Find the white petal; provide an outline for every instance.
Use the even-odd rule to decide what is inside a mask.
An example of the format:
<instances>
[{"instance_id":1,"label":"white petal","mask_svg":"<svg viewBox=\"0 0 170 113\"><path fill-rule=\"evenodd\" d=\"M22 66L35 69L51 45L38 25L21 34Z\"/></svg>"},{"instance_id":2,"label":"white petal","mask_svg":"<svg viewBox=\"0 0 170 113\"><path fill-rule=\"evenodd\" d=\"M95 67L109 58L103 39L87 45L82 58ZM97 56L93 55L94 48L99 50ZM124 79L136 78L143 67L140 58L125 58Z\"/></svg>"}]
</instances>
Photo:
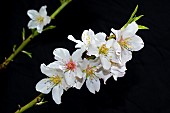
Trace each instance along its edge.
<instances>
[{"instance_id":1,"label":"white petal","mask_svg":"<svg viewBox=\"0 0 170 113\"><path fill-rule=\"evenodd\" d=\"M43 24L39 24L38 23L37 28L38 33L42 33L44 25Z\"/></svg>"},{"instance_id":2,"label":"white petal","mask_svg":"<svg viewBox=\"0 0 170 113\"><path fill-rule=\"evenodd\" d=\"M66 72L65 75L65 79L67 84L71 86L74 86L75 82L75 80L74 73L72 72Z\"/></svg>"},{"instance_id":3,"label":"white petal","mask_svg":"<svg viewBox=\"0 0 170 113\"><path fill-rule=\"evenodd\" d=\"M135 35L135 34L138 30L138 26L136 22L133 22L129 24L122 32L123 38L131 37L131 36Z\"/></svg>"},{"instance_id":4,"label":"white petal","mask_svg":"<svg viewBox=\"0 0 170 113\"><path fill-rule=\"evenodd\" d=\"M29 10L28 9L27 14L32 20L36 20L39 15L39 13L35 10Z\"/></svg>"},{"instance_id":5,"label":"white petal","mask_svg":"<svg viewBox=\"0 0 170 113\"><path fill-rule=\"evenodd\" d=\"M73 86L77 89L81 89L81 88L83 85L86 79L85 77L81 78L77 78L76 80L77 80L75 85Z\"/></svg>"},{"instance_id":6,"label":"white petal","mask_svg":"<svg viewBox=\"0 0 170 113\"><path fill-rule=\"evenodd\" d=\"M111 68L111 63L106 57L102 56L100 57L101 61L102 64L104 69L109 70L110 66Z\"/></svg>"},{"instance_id":7,"label":"white petal","mask_svg":"<svg viewBox=\"0 0 170 113\"><path fill-rule=\"evenodd\" d=\"M93 83L95 90L95 91L99 92L100 88L100 80L97 78L95 78L92 80L94 84Z\"/></svg>"},{"instance_id":8,"label":"white petal","mask_svg":"<svg viewBox=\"0 0 170 113\"><path fill-rule=\"evenodd\" d=\"M63 61L68 61L70 58L70 54L68 50L63 48L56 48L53 52L54 56L55 54L55 59L60 61L65 60Z\"/></svg>"},{"instance_id":9,"label":"white petal","mask_svg":"<svg viewBox=\"0 0 170 113\"><path fill-rule=\"evenodd\" d=\"M47 6L42 6L39 11L40 15L44 17L47 15L47 11L46 10Z\"/></svg>"},{"instance_id":10,"label":"white petal","mask_svg":"<svg viewBox=\"0 0 170 113\"><path fill-rule=\"evenodd\" d=\"M106 42L106 47L109 48L113 45L113 41L115 40L111 39Z\"/></svg>"},{"instance_id":11,"label":"white petal","mask_svg":"<svg viewBox=\"0 0 170 113\"><path fill-rule=\"evenodd\" d=\"M111 28L112 33L116 36L116 40L119 40L120 38L120 36L121 30L116 30L113 28Z\"/></svg>"},{"instance_id":12,"label":"white petal","mask_svg":"<svg viewBox=\"0 0 170 113\"><path fill-rule=\"evenodd\" d=\"M99 52L97 47L94 45L90 44L88 50L87 51L87 55L92 56L90 55L95 55L97 58L99 56Z\"/></svg>"},{"instance_id":13,"label":"white petal","mask_svg":"<svg viewBox=\"0 0 170 113\"><path fill-rule=\"evenodd\" d=\"M116 72L113 73L113 77L116 82L117 80L118 77L123 77L125 74L125 72L114 71Z\"/></svg>"},{"instance_id":14,"label":"white petal","mask_svg":"<svg viewBox=\"0 0 170 113\"><path fill-rule=\"evenodd\" d=\"M105 42L106 40L106 34L102 32L98 33L96 35L96 40L98 40L100 42Z\"/></svg>"},{"instance_id":15,"label":"white petal","mask_svg":"<svg viewBox=\"0 0 170 113\"><path fill-rule=\"evenodd\" d=\"M138 51L144 47L144 43L142 39L140 39L142 38L136 35L135 35L132 37L131 38L130 42L132 47L132 51Z\"/></svg>"},{"instance_id":16,"label":"white petal","mask_svg":"<svg viewBox=\"0 0 170 113\"><path fill-rule=\"evenodd\" d=\"M102 72L105 70L101 71L97 73L96 72L96 76L100 77L99 78L103 79L105 85L106 83L106 82L112 75L108 73L111 73L109 72L105 72L109 74L103 74L105 73Z\"/></svg>"},{"instance_id":17,"label":"white petal","mask_svg":"<svg viewBox=\"0 0 170 113\"><path fill-rule=\"evenodd\" d=\"M116 53L116 55L120 55L121 51L121 47L117 41L115 40L114 39L113 46L114 50Z\"/></svg>"},{"instance_id":18,"label":"white petal","mask_svg":"<svg viewBox=\"0 0 170 113\"><path fill-rule=\"evenodd\" d=\"M28 28L31 29L37 28L38 22L34 20L30 20L28 23Z\"/></svg>"},{"instance_id":19,"label":"white petal","mask_svg":"<svg viewBox=\"0 0 170 113\"><path fill-rule=\"evenodd\" d=\"M82 50L81 49L77 49L77 50L73 52L72 57L72 58L74 62L81 61L82 59Z\"/></svg>"},{"instance_id":20,"label":"white petal","mask_svg":"<svg viewBox=\"0 0 170 113\"><path fill-rule=\"evenodd\" d=\"M61 104L61 97L64 91L63 90L61 86L59 85L58 85L54 87L52 91L52 97L54 101L58 104Z\"/></svg>"},{"instance_id":21,"label":"white petal","mask_svg":"<svg viewBox=\"0 0 170 113\"><path fill-rule=\"evenodd\" d=\"M62 84L63 89L66 90L70 88L70 87L66 82L64 77L62 80L61 86Z\"/></svg>"},{"instance_id":22,"label":"white petal","mask_svg":"<svg viewBox=\"0 0 170 113\"><path fill-rule=\"evenodd\" d=\"M51 19L49 16L46 16L44 19L43 25L44 24L45 25L50 23Z\"/></svg>"},{"instance_id":23,"label":"white petal","mask_svg":"<svg viewBox=\"0 0 170 113\"><path fill-rule=\"evenodd\" d=\"M77 43L75 47L78 48L82 47L84 44L82 41L78 40L77 40L71 35L69 35L68 38L70 40L76 43Z\"/></svg>"},{"instance_id":24,"label":"white petal","mask_svg":"<svg viewBox=\"0 0 170 113\"><path fill-rule=\"evenodd\" d=\"M91 81L88 77L86 81L86 86L91 93L95 94L95 89L93 81Z\"/></svg>"},{"instance_id":25,"label":"white petal","mask_svg":"<svg viewBox=\"0 0 170 113\"><path fill-rule=\"evenodd\" d=\"M48 76L49 77L55 76L57 74L57 70L53 68L51 68L47 66L43 63L44 64L41 64L40 68L42 73Z\"/></svg>"},{"instance_id":26,"label":"white petal","mask_svg":"<svg viewBox=\"0 0 170 113\"><path fill-rule=\"evenodd\" d=\"M123 64L132 59L132 52L128 50L124 49L123 48L121 53L122 61Z\"/></svg>"},{"instance_id":27,"label":"white petal","mask_svg":"<svg viewBox=\"0 0 170 113\"><path fill-rule=\"evenodd\" d=\"M57 61L55 61L47 65L47 67L55 69L58 69L59 68L59 64L61 64Z\"/></svg>"},{"instance_id":28,"label":"white petal","mask_svg":"<svg viewBox=\"0 0 170 113\"><path fill-rule=\"evenodd\" d=\"M83 77L83 75L82 71L78 66L75 72L75 76L81 78Z\"/></svg>"},{"instance_id":29,"label":"white petal","mask_svg":"<svg viewBox=\"0 0 170 113\"><path fill-rule=\"evenodd\" d=\"M83 62L79 63L80 66L82 70L85 70L88 64L88 60L85 58L84 57Z\"/></svg>"},{"instance_id":30,"label":"white petal","mask_svg":"<svg viewBox=\"0 0 170 113\"><path fill-rule=\"evenodd\" d=\"M53 86L53 85L49 79L50 78L46 78L41 80L36 84L36 91L46 94L48 94L51 90Z\"/></svg>"}]
</instances>

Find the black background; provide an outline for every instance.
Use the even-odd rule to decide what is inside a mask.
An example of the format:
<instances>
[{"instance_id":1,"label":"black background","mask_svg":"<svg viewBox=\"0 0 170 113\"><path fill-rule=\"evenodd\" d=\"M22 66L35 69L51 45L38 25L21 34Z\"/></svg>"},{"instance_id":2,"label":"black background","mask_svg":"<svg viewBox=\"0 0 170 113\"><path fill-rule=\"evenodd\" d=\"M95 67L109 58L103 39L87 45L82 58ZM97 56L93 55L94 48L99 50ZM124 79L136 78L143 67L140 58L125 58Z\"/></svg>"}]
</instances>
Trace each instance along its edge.
<instances>
[{"instance_id":1,"label":"black background","mask_svg":"<svg viewBox=\"0 0 170 113\"><path fill-rule=\"evenodd\" d=\"M84 29L92 29L95 33L100 32L104 32L109 35L111 28L119 29L126 23L138 3L139 7L136 15L145 15L136 23L149 27L149 30L139 30L137 33L143 40L145 44L144 48L138 52L134 52L132 60L127 63L127 68L126 75L116 81L112 78L108 80L106 86L102 83L100 91L95 94L89 92L85 85L80 90L74 89L70 89L62 95L62 104L58 105L52 100L51 93L44 98L49 102L41 106L36 106L24 112L27 113L103 113L170 113L170 51L170 4L168 0L91 0L74 0L62 10L50 24L53 25L57 25L55 29L44 32L38 36L27 45L24 50L31 52L33 57L32 59L22 53L18 54L14 61L9 64L6 70L0 72L0 79L2 84L1 89L2 98L1 103L1 113L13 113L18 109L18 105L22 106L29 102L40 93L35 90L35 86L37 82L46 76L41 73L40 68L40 64L43 63L47 64L54 61L54 57L52 53L54 49L59 47L66 48L71 52L73 52L75 43L68 40L67 36L71 34L77 39L80 39ZM27 24L30 19L27 14L27 10L32 9L39 10L41 6L46 5L48 14L51 15L60 5L59 0L15 0L11 1L4 1L1 5L1 19L0 52L0 60L1 62L10 55L14 44L18 46L22 41L21 33L24 26L26 30L26 36L29 36L30 32L27 27Z\"/></svg>"}]
</instances>

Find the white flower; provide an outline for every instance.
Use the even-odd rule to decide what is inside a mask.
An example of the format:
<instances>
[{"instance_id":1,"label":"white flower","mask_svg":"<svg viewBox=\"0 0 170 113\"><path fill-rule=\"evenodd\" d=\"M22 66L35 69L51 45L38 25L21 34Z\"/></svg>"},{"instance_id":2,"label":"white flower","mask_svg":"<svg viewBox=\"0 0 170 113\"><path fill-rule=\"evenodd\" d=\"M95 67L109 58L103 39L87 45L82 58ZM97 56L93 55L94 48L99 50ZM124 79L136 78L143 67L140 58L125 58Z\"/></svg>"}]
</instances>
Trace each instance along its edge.
<instances>
[{"instance_id":1,"label":"white flower","mask_svg":"<svg viewBox=\"0 0 170 113\"><path fill-rule=\"evenodd\" d=\"M136 34L137 30L138 32L138 26L136 22L133 22L129 24L125 29L121 30L116 30L112 28L111 31L116 35L116 39L120 45L122 49L121 53L122 59L124 63L130 60L131 60L132 56L131 50L132 51L138 51L144 47L144 43L142 39L137 35Z\"/></svg>"},{"instance_id":2,"label":"white flower","mask_svg":"<svg viewBox=\"0 0 170 113\"><path fill-rule=\"evenodd\" d=\"M84 30L81 37L81 40L77 40L71 35L68 36L68 39L78 44L75 45L75 48L81 48L82 52L83 52L89 49L89 48L93 48L94 45L95 47L94 38L95 40L95 35L93 31L90 29L88 30Z\"/></svg>"},{"instance_id":3,"label":"white flower","mask_svg":"<svg viewBox=\"0 0 170 113\"><path fill-rule=\"evenodd\" d=\"M112 67L111 65L110 73L113 77L116 82L118 77L123 77L125 74L126 69L127 71L126 66L125 64L121 65L117 63L112 62Z\"/></svg>"},{"instance_id":4,"label":"white flower","mask_svg":"<svg viewBox=\"0 0 170 113\"><path fill-rule=\"evenodd\" d=\"M55 59L58 60L54 63L57 63L59 68L64 71L66 81L68 85L73 86L75 86L77 79L76 81L76 77L81 78L82 78L82 72L80 68L79 67L79 62L82 61L82 57L81 59L82 53L80 49L77 49L77 50L73 52L72 57L70 54L68 50L63 48L56 48L53 52L54 56L55 54Z\"/></svg>"},{"instance_id":5,"label":"white flower","mask_svg":"<svg viewBox=\"0 0 170 113\"><path fill-rule=\"evenodd\" d=\"M64 78L64 74L61 70L57 69L54 69L56 68L52 66L54 65L50 65L53 63L50 64L46 66L45 64L41 64L41 72L47 76L49 77L47 78L45 78L39 81L36 85L36 90L44 94L48 94L52 89L52 97L54 101L58 104L62 103L61 102L61 97L65 89L66 91L69 87L66 83Z\"/></svg>"},{"instance_id":6,"label":"white flower","mask_svg":"<svg viewBox=\"0 0 170 113\"><path fill-rule=\"evenodd\" d=\"M125 75L125 71L127 70L125 65L124 65L117 63L111 62L111 68L108 70L103 69L103 66L101 69L100 67L99 76L102 80L103 79L105 85L106 83L106 81L111 77L113 77L116 82L118 77L123 77Z\"/></svg>"},{"instance_id":7,"label":"white flower","mask_svg":"<svg viewBox=\"0 0 170 113\"><path fill-rule=\"evenodd\" d=\"M28 10L27 12L28 16L33 20L30 20L28 23L28 28L30 29L34 29L35 27L40 34L43 30L43 27L48 24L50 23L51 19L48 15L47 17L47 13L46 8L48 6L42 6L39 11L38 13L36 10Z\"/></svg>"},{"instance_id":8,"label":"white flower","mask_svg":"<svg viewBox=\"0 0 170 113\"><path fill-rule=\"evenodd\" d=\"M83 84L85 80L86 82L86 86L91 93L95 94L95 92L99 92L100 88L100 83L99 76L100 76L98 72L97 71L99 65L100 67L99 62L97 62L94 60L90 60L84 59L82 63L80 64L83 71L83 79L82 84Z\"/></svg>"},{"instance_id":9,"label":"white flower","mask_svg":"<svg viewBox=\"0 0 170 113\"><path fill-rule=\"evenodd\" d=\"M101 62L102 65L104 69L109 70L111 66L111 61L118 62L120 62L120 51L121 49L119 44L113 39L106 40L106 34L101 32L102 33L97 33L95 39L95 46L92 47L94 48L90 48L87 50L87 54L89 55L93 55L100 58Z\"/></svg>"}]
</instances>

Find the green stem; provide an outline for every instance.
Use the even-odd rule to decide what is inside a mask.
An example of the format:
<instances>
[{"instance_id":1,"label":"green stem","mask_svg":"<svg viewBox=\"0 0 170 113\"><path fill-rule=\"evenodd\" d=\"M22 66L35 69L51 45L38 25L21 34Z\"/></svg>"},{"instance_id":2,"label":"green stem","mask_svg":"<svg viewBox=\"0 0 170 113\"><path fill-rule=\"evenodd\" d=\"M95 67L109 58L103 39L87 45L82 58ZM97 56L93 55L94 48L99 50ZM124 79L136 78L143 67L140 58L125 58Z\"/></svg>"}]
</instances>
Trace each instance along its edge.
<instances>
[{"instance_id":1,"label":"green stem","mask_svg":"<svg viewBox=\"0 0 170 113\"><path fill-rule=\"evenodd\" d=\"M50 19L54 19L57 14L67 5L73 0L67 0L63 3L62 3L60 7L50 16L52 18Z\"/></svg>"},{"instance_id":2,"label":"green stem","mask_svg":"<svg viewBox=\"0 0 170 113\"><path fill-rule=\"evenodd\" d=\"M18 109L15 113L21 113L34 106L34 104L35 106L37 102L38 103L43 99L44 95L44 94L41 93L41 94L34 99L30 102L24 106Z\"/></svg>"},{"instance_id":3,"label":"green stem","mask_svg":"<svg viewBox=\"0 0 170 113\"><path fill-rule=\"evenodd\" d=\"M38 35L38 32L36 31L34 31L33 34L30 35L27 39L23 41L19 47L6 59L1 65L0 63L0 70L5 69L9 63L13 60L18 53L22 51L25 46L36 36ZM67 4L71 2L71 0L66 0L65 2L61 4L59 8L56 10L55 11L50 17L52 18L50 19L54 19L57 14L67 5L69 5Z\"/></svg>"}]
</instances>

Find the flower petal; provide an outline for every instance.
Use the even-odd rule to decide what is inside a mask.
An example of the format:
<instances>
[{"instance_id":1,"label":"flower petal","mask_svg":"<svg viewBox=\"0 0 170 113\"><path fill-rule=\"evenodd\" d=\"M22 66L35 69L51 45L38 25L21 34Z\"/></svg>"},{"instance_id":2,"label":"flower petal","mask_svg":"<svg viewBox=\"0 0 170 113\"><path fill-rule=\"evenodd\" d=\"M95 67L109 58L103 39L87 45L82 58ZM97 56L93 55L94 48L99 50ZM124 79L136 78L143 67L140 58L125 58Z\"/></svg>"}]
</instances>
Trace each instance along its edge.
<instances>
[{"instance_id":1,"label":"flower petal","mask_svg":"<svg viewBox=\"0 0 170 113\"><path fill-rule=\"evenodd\" d=\"M101 55L100 57L101 61L102 64L104 69L109 70L109 69L111 66L111 62L105 57Z\"/></svg>"},{"instance_id":2,"label":"flower petal","mask_svg":"<svg viewBox=\"0 0 170 113\"><path fill-rule=\"evenodd\" d=\"M87 78L86 82L86 86L91 93L95 94L95 89L93 81L89 78Z\"/></svg>"},{"instance_id":3,"label":"flower petal","mask_svg":"<svg viewBox=\"0 0 170 113\"><path fill-rule=\"evenodd\" d=\"M133 22L129 24L122 32L123 38L131 37L131 36L135 35L135 34L138 30L138 26L136 22Z\"/></svg>"},{"instance_id":4,"label":"flower petal","mask_svg":"<svg viewBox=\"0 0 170 113\"><path fill-rule=\"evenodd\" d=\"M43 24L39 24L38 23L37 28L38 33L42 33L44 25Z\"/></svg>"},{"instance_id":5,"label":"flower petal","mask_svg":"<svg viewBox=\"0 0 170 113\"><path fill-rule=\"evenodd\" d=\"M44 17L47 16L47 11L46 10L47 6L42 6L39 11L40 15Z\"/></svg>"},{"instance_id":6,"label":"flower petal","mask_svg":"<svg viewBox=\"0 0 170 113\"><path fill-rule=\"evenodd\" d=\"M28 23L28 25L27 25L29 29L32 29L37 28L38 22L34 20L30 20Z\"/></svg>"},{"instance_id":7,"label":"flower petal","mask_svg":"<svg viewBox=\"0 0 170 113\"><path fill-rule=\"evenodd\" d=\"M132 52L126 49L123 49L122 47L121 56L122 59L121 60L124 65L127 61L128 61L132 59Z\"/></svg>"},{"instance_id":8,"label":"flower petal","mask_svg":"<svg viewBox=\"0 0 170 113\"><path fill-rule=\"evenodd\" d=\"M39 13L35 10L29 10L28 9L27 14L32 20L36 20L39 15Z\"/></svg>"},{"instance_id":9,"label":"flower petal","mask_svg":"<svg viewBox=\"0 0 170 113\"><path fill-rule=\"evenodd\" d=\"M53 52L54 56L55 54L55 59L60 61L64 61L62 60L67 61L70 59L70 54L68 50L63 48L56 48Z\"/></svg>"},{"instance_id":10,"label":"flower petal","mask_svg":"<svg viewBox=\"0 0 170 113\"><path fill-rule=\"evenodd\" d=\"M49 16L46 16L44 19L43 25L46 25L50 23L51 19Z\"/></svg>"},{"instance_id":11,"label":"flower petal","mask_svg":"<svg viewBox=\"0 0 170 113\"><path fill-rule=\"evenodd\" d=\"M72 60L75 62L83 60L82 59L82 54L83 54L81 49L77 49L77 50L73 52L72 56Z\"/></svg>"},{"instance_id":12,"label":"flower petal","mask_svg":"<svg viewBox=\"0 0 170 113\"><path fill-rule=\"evenodd\" d=\"M112 39L108 40L106 43L106 47L109 48L113 45L114 40Z\"/></svg>"},{"instance_id":13,"label":"flower petal","mask_svg":"<svg viewBox=\"0 0 170 113\"><path fill-rule=\"evenodd\" d=\"M76 43L77 43L75 47L78 48L82 47L84 44L82 41L78 40L75 39L72 35L68 35L68 39Z\"/></svg>"},{"instance_id":14,"label":"flower petal","mask_svg":"<svg viewBox=\"0 0 170 113\"><path fill-rule=\"evenodd\" d=\"M132 47L132 51L138 51L144 47L144 43L142 39L140 39L142 38L136 35L135 35L132 37L131 38L130 42Z\"/></svg>"},{"instance_id":15,"label":"flower petal","mask_svg":"<svg viewBox=\"0 0 170 113\"><path fill-rule=\"evenodd\" d=\"M96 78L92 79L92 80L94 84L93 83L95 90L95 91L99 92L100 88L100 80L97 78Z\"/></svg>"},{"instance_id":16,"label":"flower petal","mask_svg":"<svg viewBox=\"0 0 170 113\"><path fill-rule=\"evenodd\" d=\"M43 63L44 64L41 64L40 68L42 73L48 76L49 77L51 77L57 74L57 70L53 68L51 68L47 66Z\"/></svg>"},{"instance_id":17,"label":"flower petal","mask_svg":"<svg viewBox=\"0 0 170 113\"><path fill-rule=\"evenodd\" d=\"M36 84L36 91L46 94L48 94L51 90L53 86L53 85L50 80L49 78L45 78L41 80Z\"/></svg>"},{"instance_id":18,"label":"flower petal","mask_svg":"<svg viewBox=\"0 0 170 113\"><path fill-rule=\"evenodd\" d=\"M61 86L59 85L58 85L54 87L52 91L52 97L54 101L58 104L61 104L61 97L64 91L63 90Z\"/></svg>"},{"instance_id":19,"label":"flower petal","mask_svg":"<svg viewBox=\"0 0 170 113\"><path fill-rule=\"evenodd\" d=\"M70 71L71 72L65 72L65 79L67 84L71 86L74 86L75 82L75 80L74 73Z\"/></svg>"}]
</instances>

